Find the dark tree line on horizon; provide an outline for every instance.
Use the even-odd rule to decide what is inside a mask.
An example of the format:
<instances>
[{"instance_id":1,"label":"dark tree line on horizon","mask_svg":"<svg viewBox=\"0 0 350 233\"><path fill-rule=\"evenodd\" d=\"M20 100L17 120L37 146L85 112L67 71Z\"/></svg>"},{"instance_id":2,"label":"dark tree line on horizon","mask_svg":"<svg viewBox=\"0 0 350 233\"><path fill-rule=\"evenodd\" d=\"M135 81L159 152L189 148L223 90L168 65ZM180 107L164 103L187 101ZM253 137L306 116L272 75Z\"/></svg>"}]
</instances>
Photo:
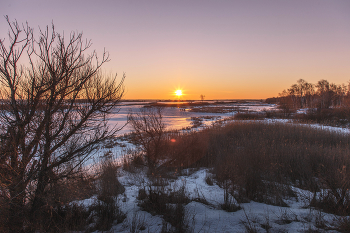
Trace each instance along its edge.
<instances>
[{"instance_id":1,"label":"dark tree line on horizon","mask_svg":"<svg viewBox=\"0 0 350 233\"><path fill-rule=\"evenodd\" d=\"M279 104L281 109L292 109L309 108L326 109L333 108L346 107L350 106L350 82L348 85L342 84L339 85L328 81L323 79L318 81L316 84L310 83L300 78L295 85L294 83L289 89L285 90L278 94L278 97L275 97L266 99L266 103L275 103Z\"/></svg>"}]
</instances>

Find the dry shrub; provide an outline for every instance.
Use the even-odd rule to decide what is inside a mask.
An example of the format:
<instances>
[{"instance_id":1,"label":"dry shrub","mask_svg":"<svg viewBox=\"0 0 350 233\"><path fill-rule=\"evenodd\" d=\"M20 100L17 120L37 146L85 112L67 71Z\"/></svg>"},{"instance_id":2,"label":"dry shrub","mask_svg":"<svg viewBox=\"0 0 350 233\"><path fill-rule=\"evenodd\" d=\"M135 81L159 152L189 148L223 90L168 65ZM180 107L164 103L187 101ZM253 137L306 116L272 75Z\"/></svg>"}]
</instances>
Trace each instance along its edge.
<instances>
[{"instance_id":1,"label":"dry shrub","mask_svg":"<svg viewBox=\"0 0 350 233\"><path fill-rule=\"evenodd\" d=\"M142 209L154 215L163 215L163 219L171 225L175 230L169 232L186 232L189 228L189 216L185 209L184 205L190 202L190 200L187 196L185 189L185 183L181 186L177 187L175 185L172 189L168 189L159 186L155 187L150 185L148 188L140 189L138 199L140 200L139 204Z\"/></svg>"},{"instance_id":2,"label":"dry shrub","mask_svg":"<svg viewBox=\"0 0 350 233\"><path fill-rule=\"evenodd\" d=\"M95 224L92 230L108 231L111 227L114 221L117 220L118 223L122 222L126 217L126 215L120 211L118 204L116 201L116 197L120 194L124 193L125 189L118 179L117 176L119 166L110 158L106 158L105 160L101 162L99 174L98 179L99 188L98 193L98 201L94 205L89 208L92 213L92 218Z\"/></svg>"},{"instance_id":3,"label":"dry shrub","mask_svg":"<svg viewBox=\"0 0 350 233\"><path fill-rule=\"evenodd\" d=\"M114 199L110 198L104 201L97 201L94 205L90 207L90 210L92 214L89 216L93 219L94 225L94 227L90 230L94 231L98 230L99 231L109 231L115 221L119 223L123 222L126 217L124 213L120 211L118 204Z\"/></svg>"},{"instance_id":4,"label":"dry shrub","mask_svg":"<svg viewBox=\"0 0 350 233\"><path fill-rule=\"evenodd\" d=\"M208 139L208 135L204 132L207 130L203 130L200 134L199 132L194 132L190 134L186 134L173 137L168 143L166 155L168 162L162 166L168 167L185 168L191 167L204 157L207 151Z\"/></svg>"},{"instance_id":5,"label":"dry shrub","mask_svg":"<svg viewBox=\"0 0 350 233\"><path fill-rule=\"evenodd\" d=\"M141 191L139 193L138 199L141 201L140 206L147 211L153 214L162 214L166 213L168 208L169 208L168 204L179 204L177 203L185 204L189 203L189 199L186 194L185 189L184 185L180 187L174 187L174 189L167 189L163 187L159 187L149 186Z\"/></svg>"},{"instance_id":6,"label":"dry shrub","mask_svg":"<svg viewBox=\"0 0 350 233\"><path fill-rule=\"evenodd\" d=\"M145 166L145 161L143 153L138 150L132 150L134 151L130 151L128 155L123 157L123 162L122 167L123 165L123 170L133 173L136 173L141 167Z\"/></svg>"},{"instance_id":7,"label":"dry shrub","mask_svg":"<svg viewBox=\"0 0 350 233\"><path fill-rule=\"evenodd\" d=\"M214 185L214 181L213 180L212 175L210 175L207 173L206 172L205 181L209 186L213 186Z\"/></svg>"},{"instance_id":8,"label":"dry shrub","mask_svg":"<svg viewBox=\"0 0 350 233\"><path fill-rule=\"evenodd\" d=\"M312 108L308 110L306 114L296 114L294 118L300 121L305 122L309 122L333 125L342 126L348 126L350 121L350 108L346 106L342 106L344 107L333 108L323 109L324 108L312 109Z\"/></svg>"},{"instance_id":9,"label":"dry shrub","mask_svg":"<svg viewBox=\"0 0 350 233\"><path fill-rule=\"evenodd\" d=\"M125 214L120 211L119 207L116 202L111 198L109 202L97 201L91 206L87 206L75 204L69 204L64 206L60 206L55 208L46 207L46 217L50 216L46 222L42 222L41 225L37 225L36 228L39 232L63 232L78 231L89 232L98 230L99 231L108 231L111 227L115 220L117 220L117 223L121 223L125 218Z\"/></svg>"},{"instance_id":10,"label":"dry shrub","mask_svg":"<svg viewBox=\"0 0 350 233\"><path fill-rule=\"evenodd\" d=\"M294 125L279 123L270 124L252 121L240 121L225 125L218 125L211 128L189 134L177 135L173 137L169 133L170 141L164 137L162 153L163 164L157 168L159 171L166 170L164 174L154 174L164 177L165 173L171 170L177 171L184 168L195 168L204 167L213 168L213 172L218 182L230 181L230 191L239 203L251 200L282 206L286 206L284 199L296 196L288 186L293 185L316 192L322 189L328 189L328 194L322 196L311 204L326 211L343 215L350 214L350 199L349 195L350 185L349 179L350 173L350 139L347 135L301 125ZM255 118L257 114L249 114L248 118Z\"/></svg>"},{"instance_id":11,"label":"dry shrub","mask_svg":"<svg viewBox=\"0 0 350 233\"><path fill-rule=\"evenodd\" d=\"M129 229L130 233L138 233L146 229L147 223L146 225L145 215L142 215L136 212L137 213L134 213L131 220L129 220Z\"/></svg>"},{"instance_id":12,"label":"dry shrub","mask_svg":"<svg viewBox=\"0 0 350 233\"><path fill-rule=\"evenodd\" d=\"M119 209L114 197L123 192L124 188L119 182L117 178L117 166L109 160L102 162L100 173L97 181L95 175L82 170L78 173L68 175L64 178L51 183L45 191L45 205L41 208L35 223L29 226L39 232L56 232L79 231L102 230L108 230L112 225L115 220L121 221L126 217ZM89 207L72 203L71 201L82 200L90 197L98 192L100 201L97 201L94 205ZM8 206L5 198L0 198L0 221L6 221L7 217L5 215ZM4 224L0 224L0 232L7 232ZM29 194L27 205L31 204L31 197ZM99 190L96 189L96 180L99 184ZM93 222L93 229L88 227ZM0 194L6 194L3 190Z\"/></svg>"},{"instance_id":13,"label":"dry shrub","mask_svg":"<svg viewBox=\"0 0 350 233\"><path fill-rule=\"evenodd\" d=\"M131 164L136 167L140 167L145 165L144 156L140 153L136 154L136 155L132 157Z\"/></svg>"},{"instance_id":14,"label":"dry shrub","mask_svg":"<svg viewBox=\"0 0 350 233\"><path fill-rule=\"evenodd\" d=\"M253 217L246 213L247 212L243 209L245 217L245 219L241 219L240 222L244 227L246 233L258 233L259 231L259 226L254 222L256 221L252 220Z\"/></svg>"},{"instance_id":15,"label":"dry shrub","mask_svg":"<svg viewBox=\"0 0 350 233\"><path fill-rule=\"evenodd\" d=\"M0 189L1 196L0 197L0 232L8 232L9 230L6 225L7 225L9 212L9 207L10 209L9 203L8 196L7 198L6 192L4 189Z\"/></svg>"},{"instance_id":16,"label":"dry shrub","mask_svg":"<svg viewBox=\"0 0 350 233\"><path fill-rule=\"evenodd\" d=\"M266 111L263 111L264 116L265 114L265 118L272 118L279 119L288 118L291 114L292 113L287 114L282 110L270 110L272 111L264 110Z\"/></svg>"},{"instance_id":17,"label":"dry shrub","mask_svg":"<svg viewBox=\"0 0 350 233\"><path fill-rule=\"evenodd\" d=\"M78 231L82 231L86 230L90 220L89 218L90 214L90 210L84 206L76 204L68 204L70 205L60 206L54 209L46 209L47 215L51 217L50 222L45 223L48 225L43 225L39 228L44 232L57 232Z\"/></svg>"},{"instance_id":18,"label":"dry shrub","mask_svg":"<svg viewBox=\"0 0 350 233\"><path fill-rule=\"evenodd\" d=\"M128 115L128 120L133 129L132 140L141 147L145 155L149 169L149 174L154 173L159 164L159 162L166 146L165 133L165 125L163 121L163 108L157 107L155 108L151 107L146 108L142 108L137 112L130 112Z\"/></svg>"},{"instance_id":19,"label":"dry shrub","mask_svg":"<svg viewBox=\"0 0 350 233\"><path fill-rule=\"evenodd\" d=\"M282 225L289 224L293 222L299 222L298 215L294 213L291 209L280 209L279 213L276 214L278 219L276 221L277 224Z\"/></svg>"},{"instance_id":20,"label":"dry shrub","mask_svg":"<svg viewBox=\"0 0 350 233\"><path fill-rule=\"evenodd\" d=\"M350 218L349 216L345 216L343 217L339 217L334 220L334 222L336 226L336 230L340 232L350 232Z\"/></svg>"},{"instance_id":21,"label":"dry shrub","mask_svg":"<svg viewBox=\"0 0 350 233\"><path fill-rule=\"evenodd\" d=\"M282 180L305 185L309 185L312 176L318 174L320 165L326 163L339 165L342 163L333 157L334 154L348 156L346 152L349 144L349 140L346 136L321 130L313 129L309 127L278 124L266 124L255 122L244 123L240 122L223 127L214 129L211 136L208 154L210 163L207 165L214 165L214 170L219 178L233 178L242 180L242 176L249 179L246 183L249 190L251 185L249 183L255 184L254 180L260 181L261 179L268 180L273 178L277 181ZM334 158L328 162L327 158Z\"/></svg>"},{"instance_id":22,"label":"dry shrub","mask_svg":"<svg viewBox=\"0 0 350 233\"><path fill-rule=\"evenodd\" d=\"M203 167L213 168L213 172L219 183L228 180L231 184L231 192L239 203L251 200L282 206L287 206L283 199L295 197L289 186L293 185L316 192L322 189L329 189L335 202L327 204L328 212L340 214L349 213L349 194L347 190L350 189L349 175L350 159L350 139L347 135L301 125L280 124L276 123L272 124L257 122L236 122L223 126L218 126L188 135L178 136L170 147L171 152L169 155L170 161L165 165L179 168L188 167ZM319 208L326 209L326 205L321 205L323 201L319 201Z\"/></svg>"},{"instance_id":23,"label":"dry shrub","mask_svg":"<svg viewBox=\"0 0 350 233\"><path fill-rule=\"evenodd\" d=\"M256 120L265 118L265 114L256 113L248 112L239 112L235 114L234 117L235 120Z\"/></svg>"},{"instance_id":24,"label":"dry shrub","mask_svg":"<svg viewBox=\"0 0 350 233\"><path fill-rule=\"evenodd\" d=\"M82 200L88 198L92 196L97 192L95 184L96 177L92 174L85 172L72 176L68 177L64 179L51 184L48 189L46 197L52 199L49 201L51 204L55 203L66 204L72 201L77 200Z\"/></svg>"},{"instance_id":25,"label":"dry shrub","mask_svg":"<svg viewBox=\"0 0 350 233\"><path fill-rule=\"evenodd\" d=\"M91 219L89 218L91 211L84 206L76 204L69 204L65 205L59 205L54 207L45 205L41 210L41 214L39 219L37 219L36 223L32 225L32 229L36 229L36 232L58 232L79 231L83 231L87 230L87 227ZM26 230L30 231L29 229Z\"/></svg>"},{"instance_id":26,"label":"dry shrub","mask_svg":"<svg viewBox=\"0 0 350 233\"><path fill-rule=\"evenodd\" d=\"M337 157L326 157L323 162L320 166L318 170L319 185L322 188L318 194L319 195L315 195L310 204L310 205L318 208L330 213L334 213L338 215L350 215L350 183L349 179L350 175L350 170L348 169L350 166L350 162L348 156L340 153ZM349 151L347 150L343 152L349 153ZM334 162L336 159L337 163Z\"/></svg>"},{"instance_id":27,"label":"dry shrub","mask_svg":"<svg viewBox=\"0 0 350 233\"><path fill-rule=\"evenodd\" d=\"M106 160L101 163L99 179L99 192L98 199L106 202L110 202L108 200L124 192L126 190L125 189L119 181L117 177L118 168L117 164L110 160Z\"/></svg>"},{"instance_id":28,"label":"dry shrub","mask_svg":"<svg viewBox=\"0 0 350 233\"><path fill-rule=\"evenodd\" d=\"M221 208L226 211L229 212L235 212L241 209L241 207L235 203L234 199L232 194L233 194L231 187L231 185L227 182L229 181L224 181L224 186L223 184L224 192L224 203L221 204Z\"/></svg>"},{"instance_id":29,"label":"dry shrub","mask_svg":"<svg viewBox=\"0 0 350 233\"><path fill-rule=\"evenodd\" d=\"M95 176L81 169L78 173L70 174L63 178L52 182L45 191L45 199L44 197L45 204L37 214L35 221L29 226L32 228L44 232L65 232L69 230L84 230L87 224L87 220L90 214L89 210L82 206L70 203L73 201L85 199L90 197L96 193L95 182ZM29 209L32 199L30 194L28 197L29 201L27 205ZM26 211L28 220L30 212Z\"/></svg>"}]
</instances>

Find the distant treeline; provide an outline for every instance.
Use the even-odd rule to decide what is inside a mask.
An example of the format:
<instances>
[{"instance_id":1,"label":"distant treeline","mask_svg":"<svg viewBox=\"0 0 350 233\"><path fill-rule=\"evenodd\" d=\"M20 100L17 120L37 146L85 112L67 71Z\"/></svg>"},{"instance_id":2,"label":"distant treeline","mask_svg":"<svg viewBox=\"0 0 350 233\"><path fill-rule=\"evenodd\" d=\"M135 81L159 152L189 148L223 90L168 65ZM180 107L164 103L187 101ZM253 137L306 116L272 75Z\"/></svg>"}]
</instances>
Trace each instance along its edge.
<instances>
[{"instance_id":1,"label":"distant treeline","mask_svg":"<svg viewBox=\"0 0 350 233\"><path fill-rule=\"evenodd\" d=\"M330 83L326 80L320 80L315 84L309 83L303 79L299 79L296 84L293 84L289 89L285 90L276 97L266 99L266 103L272 103L279 104L281 108L291 108L293 109L308 108L327 109L331 107L335 108L338 107L345 107L350 106L350 84L347 85L343 84L339 85L332 83Z\"/></svg>"}]
</instances>

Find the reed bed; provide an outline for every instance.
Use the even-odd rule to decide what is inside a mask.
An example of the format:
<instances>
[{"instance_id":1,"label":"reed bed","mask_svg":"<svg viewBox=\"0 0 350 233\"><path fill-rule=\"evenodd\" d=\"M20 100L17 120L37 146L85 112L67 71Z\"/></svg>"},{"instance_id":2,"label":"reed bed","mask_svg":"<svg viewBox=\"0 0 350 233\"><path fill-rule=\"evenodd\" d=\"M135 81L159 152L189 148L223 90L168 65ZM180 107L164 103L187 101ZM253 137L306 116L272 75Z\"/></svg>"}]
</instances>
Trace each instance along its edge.
<instances>
[{"instance_id":1,"label":"reed bed","mask_svg":"<svg viewBox=\"0 0 350 233\"><path fill-rule=\"evenodd\" d=\"M243 202L252 200L275 205L286 206L285 198L294 196L293 192L290 187L294 186L314 192L310 205L331 213L350 215L350 197L349 193L350 185L350 140L348 134L340 133L329 130L314 128L308 125L299 125L279 123L266 123L255 121L237 121L226 125L209 128L202 131L176 137L169 141L167 149L163 152L168 161L159 168L168 171L174 169L207 167L212 169L215 179L220 183L229 181L230 185L228 189L238 200Z\"/></svg>"}]
</instances>

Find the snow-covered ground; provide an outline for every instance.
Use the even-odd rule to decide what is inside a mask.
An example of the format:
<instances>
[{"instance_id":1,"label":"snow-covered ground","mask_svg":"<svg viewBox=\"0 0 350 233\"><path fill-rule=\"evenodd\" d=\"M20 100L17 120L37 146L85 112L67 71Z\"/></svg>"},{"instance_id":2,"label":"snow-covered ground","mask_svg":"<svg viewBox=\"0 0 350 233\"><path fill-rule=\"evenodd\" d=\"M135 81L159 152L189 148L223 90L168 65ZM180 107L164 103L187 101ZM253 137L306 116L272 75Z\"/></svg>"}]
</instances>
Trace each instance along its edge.
<instances>
[{"instance_id":1,"label":"snow-covered ground","mask_svg":"<svg viewBox=\"0 0 350 233\"><path fill-rule=\"evenodd\" d=\"M235 212L227 212L220 207L224 202L224 189L214 182L214 185L208 185L205 181L206 177L209 172L205 167L194 172L190 172L186 175L179 176L166 187L173 189L184 185L187 196L192 200L206 200L200 202L196 201L192 201L185 205L187 216L192 232L248 232L247 228L255 229L255 232L335 232L333 223L337 216L319 211L312 208L307 208L311 197L313 194L307 191L292 187L293 191L297 194L297 197L284 200L290 207L284 207L274 206L266 204L254 202L239 204L242 209ZM161 232L163 224L163 219L161 215L153 215L141 209L137 198L140 188L147 186L150 182L143 170L135 173L131 173L121 170L118 178L125 188L125 193L118 197L118 202L121 209L127 216L124 222L113 225L111 232L131 232L132 227L135 227L135 222L140 223L141 229L133 232ZM109 148L105 146L100 154L110 151L118 158L126 154L136 146L128 142L116 139L113 146ZM224 124L233 121L227 117L231 114L214 114L192 113L195 117L212 116L216 117L206 119L202 118L203 124L199 128L209 126L214 122L219 120ZM177 109L169 108L168 112L168 121L179 119L174 125L180 122L181 126L190 124L191 115L182 115L187 112L181 112ZM299 124L308 127L317 128L334 132L349 134L349 129L315 124L311 125ZM267 119L259 121L265 123L272 124L276 123L293 124L292 120ZM265 106L252 105L244 107L250 108L255 111L261 111L264 109L274 109L276 106ZM96 196L92 198L77 202L86 205L90 205L96 201ZM323 224L323 229L315 230ZM124 117L126 112L122 112Z\"/></svg>"},{"instance_id":2,"label":"snow-covered ground","mask_svg":"<svg viewBox=\"0 0 350 233\"><path fill-rule=\"evenodd\" d=\"M259 120L255 122L277 123L279 123L292 124L307 127L316 128L314 129L319 129L327 131L339 133L350 134L350 129L348 128L337 127L333 126L329 126L318 124L310 124L296 123L289 119L267 119L263 120Z\"/></svg>"},{"instance_id":3,"label":"snow-covered ground","mask_svg":"<svg viewBox=\"0 0 350 233\"><path fill-rule=\"evenodd\" d=\"M207 201L204 204L200 202L192 201L185 206L187 218L192 232L247 232L246 227L252 228L259 232L267 232L266 229L270 232L306 232L311 229L315 230L317 226L324 223L328 228L328 230L322 230L317 232L338 232L332 229L332 223L336 216L318 211L311 208L306 208L312 194L307 191L293 188L298 197L284 200L290 207L283 207L275 206L254 202L240 204L241 209L235 212L226 212L219 207L224 203L224 189L215 184L209 186L205 181L208 170L204 168L187 175L179 176L176 180L171 182L166 188L170 188L175 189L185 184L185 192L190 199L200 198ZM139 189L148 184L147 176L141 171L138 173L130 173L122 171L119 178L120 182L125 186L125 193L118 197L118 202L121 209L127 216L123 223L114 224L110 232L118 232L129 233L136 222L143 227L136 232L161 232L163 220L161 215L153 215L141 209L138 205L139 200L137 198ZM91 205L97 198L93 197L76 203Z\"/></svg>"}]
</instances>

